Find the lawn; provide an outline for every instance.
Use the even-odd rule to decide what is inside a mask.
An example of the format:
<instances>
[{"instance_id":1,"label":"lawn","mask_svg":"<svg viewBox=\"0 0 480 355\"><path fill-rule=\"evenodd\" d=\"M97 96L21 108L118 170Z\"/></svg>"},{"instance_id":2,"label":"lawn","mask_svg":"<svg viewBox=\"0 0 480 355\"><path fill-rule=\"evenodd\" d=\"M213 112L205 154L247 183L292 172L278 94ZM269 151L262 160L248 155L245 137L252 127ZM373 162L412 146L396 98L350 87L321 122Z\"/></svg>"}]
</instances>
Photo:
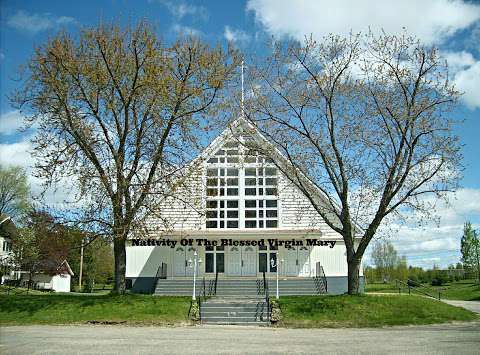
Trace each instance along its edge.
<instances>
[{"instance_id":1,"label":"lawn","mask_svg":"<svg viewBox=\"0 0 480 355\"><path fill-rule=\"evenodd\" d=\"M396 288L395 283L369 283L365 285L365 292L377 292L388 293L397 292L398 294L398 288Z\"/></svg>"},{"instance_id":2,"label":"lawn","mask_svg":"<svg viewBox=\"0 0 480 355\"><path fill-rule=\"evenodd\" d=\"M441 290L441 297L446 299L457 300L480 301L480 284L474 282L474 280L462 280L456 282L448 283L439 287L433 287L437 290Z\"/></svg>"},{"instance_id":3,"label":"lawn","mask_svg":"<svg viewBox=\"0 0 480 355\"><path fill-rule=\"evenodd\" d=\"M188 316L190 297L155 297L148 295L127 295L123 296L103 295L86 295L50 294L46 295L30 295L0 296L0 325L40 324L64 324L94 322L118 322L123 324L152 325L177 325L189 323Z\"/></svg>"},{"instance_id":4,"label":"lawn","mask_svg":"<svg viewBox=\"0 0 480 355\"><path fill-rule=\"evenodd\" d=\"M442 302L419 296L393 295L373 295L351 296L346 295L334 296L286 296L279 299L283 315L283 320L279 325L284 327L309 328L332 327L336 328L343 327L377 327L398 325L429 324L456 321L468 321L480 319L477 315L467 310L449 305Z\"/></svg>"},{"instance_id":5,"label":"lawn","mask_svg":"<svg viewBox=\"0 0 480 355\"><path fill-rule=\"evenodd\" d=\"M462 281L450 282L438 287L433 287L428 284L423 284L426 286L436 291L431 293L436 295L440 290L442 299L461 300L480 301L480 285L473 280L460 280ZM365 285L365 291L368 293L398 293L398 288L396 287L394 282L390 283L373 283ZM406 287L402 287L401 293L408 293L408 289Z\"/></svg>"}]
</instances>

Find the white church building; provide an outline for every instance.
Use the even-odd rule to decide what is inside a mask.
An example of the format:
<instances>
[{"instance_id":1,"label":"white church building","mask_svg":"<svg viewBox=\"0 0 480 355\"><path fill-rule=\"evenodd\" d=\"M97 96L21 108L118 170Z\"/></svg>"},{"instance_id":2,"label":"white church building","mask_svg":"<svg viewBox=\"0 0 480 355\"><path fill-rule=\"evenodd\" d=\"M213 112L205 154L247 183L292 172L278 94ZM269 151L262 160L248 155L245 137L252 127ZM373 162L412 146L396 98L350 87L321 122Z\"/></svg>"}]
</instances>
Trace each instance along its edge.
<instances>
[{"instance_id":1,"label":"white church building","mask_svg":"<svg viewBox=\"0 0 480 355\"><path fill-rule=\"evenodd\" d=\"M297 294L294 280L299 282L321 278L326 284L306 292L340 294L347 291L347 273L346 250L342 237L328 226L314 209L306 196L279 171L275 162L247 148L249 140L255 140L259 144L270 144L247 119L239 118L230 124L223 133L212 142L192 164L199 166L186 178L184 186L173 196L165 201L158 215L150 216L147 224L149 231L148 236L138 237L132 236L127 245L127 285L134 292L150 293L158 291L158 279L190 283L195 269L197 280L215 280L215 287L218 280L263 280L264 275L269 281L278 279L286 284L285 293ZM173 291L163 290L167 294L175 294L175 283L169 283Z\"/></svg>"}]
</instances>

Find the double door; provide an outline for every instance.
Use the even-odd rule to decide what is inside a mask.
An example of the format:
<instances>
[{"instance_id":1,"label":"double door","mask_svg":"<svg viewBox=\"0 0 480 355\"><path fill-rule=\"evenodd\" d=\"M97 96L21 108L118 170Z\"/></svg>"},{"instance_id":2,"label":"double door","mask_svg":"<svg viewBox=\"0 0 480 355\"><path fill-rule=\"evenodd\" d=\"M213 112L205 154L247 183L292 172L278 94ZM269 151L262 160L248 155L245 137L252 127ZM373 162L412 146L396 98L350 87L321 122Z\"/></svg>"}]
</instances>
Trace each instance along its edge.
<instances>
[{"instance_id":1,"label":"double door","mask_svg":"<svg viewBox=\"0 0 480 355\"><path fill-rule=\"evenodd\" d=\"M310 276L310 249L306 246L299 246L297 247L293 246L285 249L284 268L284 272L286 276Z\"/></svg>"},{"instance_id":2,"label":"double door","mask_svg":"<svg viewBox=\"0 0 480 355\"><path fill-rule=\"evenodd\" d=\"M257 256L257 252L256 248L250 246L242 247L238 246L234 246L229 248L227 258L228 258L227 269L227 275L232 276L255 276L257 273L257 267L256 262Z\"/></svg>"},{"instance_id":3,"label":"double door","mask_svg":"<svg viewBox=\"0 0 480 355\"><path fill-rule=\"evenodd\" d=\"M193 270L194 254L195 250L193 247L185 246L179 246L175 249L174 256L174 267L173 272L174 276L193 276ZM192 261L192 266L187 262L190 260Z\"/></svg>"}]
</instances>

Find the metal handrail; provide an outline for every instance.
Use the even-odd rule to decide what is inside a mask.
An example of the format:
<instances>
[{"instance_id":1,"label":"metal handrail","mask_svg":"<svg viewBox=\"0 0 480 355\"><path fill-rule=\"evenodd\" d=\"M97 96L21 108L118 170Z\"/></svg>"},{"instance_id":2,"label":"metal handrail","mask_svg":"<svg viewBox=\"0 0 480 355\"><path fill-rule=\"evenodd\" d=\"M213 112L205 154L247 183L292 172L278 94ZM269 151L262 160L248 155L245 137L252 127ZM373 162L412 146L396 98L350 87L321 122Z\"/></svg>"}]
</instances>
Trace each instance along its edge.
<instances>
[{"instance_id":1,"label":"metal handrail","mask_svg":"<svg viewBox=\"0 0 480 355\"><path fill-rule=\"evenodd\" d=\"M399 293L401 293L401 288L398 286L401 285L405 287L408 288L408 291L410 295L412 291L423 295L426 296L440 300L441 300L441 292L439 291L423 285L419 283L409 279L405 282L402 281L397 279L396 281L395 279L396 285L396 286L399 290ZM434 294L438 293L438 297ZM428 291L419 290L424 289Z\"/></svg>"},{"instance_id":2,"label":"metal handrail","mask_svg":"<svg viewBox=\"0 0 480 355\"><path fill-rule=\"evenodd\" d=\"M156 286L158 282L158 281L161 277L163 279L167 277L167 264L163 262L161 262L157 270L154 280L152 288L152 294L155 293Z\"/></svg>"},{"instance_id":3,"label":"metal handrail","mask_svg":"<svg viewBox=\"0 0 480 355\"><path fill-rule=\"evenodd\" d=\"M218 271L216 271L215 279L214 288L214 295L218 294L217 293L217 289L218 275Z\"/></svg>"},{"instance_id":4,"label":"metal handrail","mask_svg":"<svg viewBox=\"0 0 480 355\"><path fill-rule=\"evenodd\" d=\"M263 279L264 285L265 299L267 307L267 320L270 321L270 311L269 292L269 288L268 284L266 280L265 271L263 271Z\"/></svg>"},{"instance_id":5,"label":"metal handrail","mask_svg":"<svg viewBox=\"0 0 480 355\"><path fill-rule=\"evenodd\" d=\"M328 285L326 276L324 270L323 266L321 266L320 262L318 262L316 263L315 276L316 278L320 279L324 287L325 291L325 293L328 293Z\"/></svg>"},{"instance_id":6,"label":"metal handrail","mask_svg":"<svg viewBox=\"0 0 480 355\"><path fill-rule=\"evenodd\" d=\"M202 281L203 291L203 297L205 301L206 298L206 281L204 276Z\"/></svg>"},{"instance_id":7,"label":"metal handrail","mask_svg":"<svg viewBox=\"0 0 480 355\"><path fill-rule=\"evenodd\" d=\"M328 285L326 276L324 271L323 266L320 266L321 275L320 276L323 282L325 290L325 293L328 293Z\"/></svg>"}]
</instances>

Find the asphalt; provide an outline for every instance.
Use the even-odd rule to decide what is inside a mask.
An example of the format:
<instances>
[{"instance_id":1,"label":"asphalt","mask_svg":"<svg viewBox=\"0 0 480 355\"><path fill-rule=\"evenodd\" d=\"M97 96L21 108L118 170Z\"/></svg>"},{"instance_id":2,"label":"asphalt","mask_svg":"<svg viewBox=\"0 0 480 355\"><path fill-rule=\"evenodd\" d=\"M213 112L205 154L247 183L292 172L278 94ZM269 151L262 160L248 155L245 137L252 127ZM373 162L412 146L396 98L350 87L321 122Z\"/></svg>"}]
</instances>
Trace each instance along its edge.
<instances>
[{"instance_id":1,"label":"asphalt","mask_svg":"<svg viewBox=\"0 0 480 355\"><path fill-rule=\"evenodd\" d=\"M480 314L480 301L471 301L451 300L441 300L444 302L454 306L461 307L462 307L473 312Z\"/></svg>"},{"instance_id":2,"label":"asphalt","mask_svg":"<svg viewBox=\"0 0 480 355\"><path fill-rule=\"evenodd\" d=\"M308 354L316 353L347 354L480 354L480 322L468 322L437 325L356 329L289 329L231 326L206 326L167 328L155 327L140 327L93 325L45 326L14 326L0 328L0 354L183 354L187 353L202 354Z\"/></svg>"}]
</instances>

